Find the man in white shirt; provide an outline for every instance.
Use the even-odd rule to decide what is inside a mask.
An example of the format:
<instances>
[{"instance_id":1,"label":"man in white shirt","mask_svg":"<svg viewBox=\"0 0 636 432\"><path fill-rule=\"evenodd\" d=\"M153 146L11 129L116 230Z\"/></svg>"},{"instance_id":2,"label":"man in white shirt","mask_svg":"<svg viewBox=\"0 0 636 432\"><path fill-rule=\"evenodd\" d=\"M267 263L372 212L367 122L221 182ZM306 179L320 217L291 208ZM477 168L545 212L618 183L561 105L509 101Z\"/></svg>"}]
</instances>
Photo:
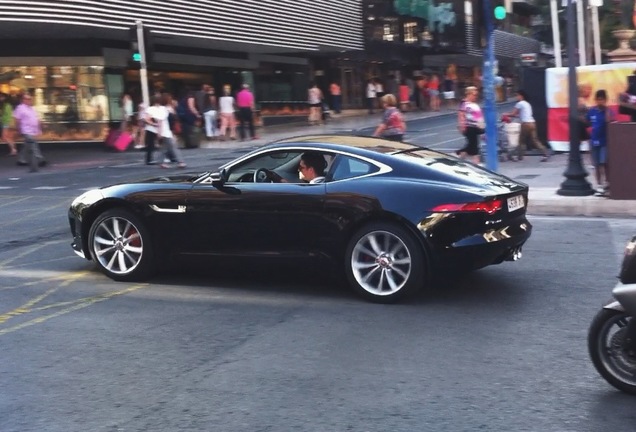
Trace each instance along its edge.
<instances>
[{"instance_id":1,"label":"man in white shirt","mask_svg":"<svg viewBox=\"0 0 636 432\"><path fill-rule=\"evenodd\" d=\"M527 93L523 90L519 90L517 93L517 102L512 112L504 114L514 117L519 117L521 125L521 127L517 149L517 159L522 160L524 156L528 139L530 139L538 150L541 150L544 155L540 162L545 162L549 160L550 154L548 150L540 141L537 136L536 123L533 114L532 106L530 104L527 100Z\"/></svg>"},{"instance_id":2,"label":"man in white shirt","mask_svg":"<svg viewBox=\"0 0 636 432\"><path fill-rule=\"evenodd\" d=\"M144 137L146 153L145 163L148 165L154 164L153 159L153 154L159 131L161 124L161 118L163 113L160 96L152 96L151 106L146 109L144 113L144 121L145 125L144 130Z\"/></svg>"},{"instance_id":3,"label":"man in white shirt","mask_svg":"<svg viewBox=\"0 0 636 432\"><path fill-rule=\"evenodd\" d=\"M327 163L324 157L321 153L314 151L307 151L301 155L298 167L299 178L302 182L306 182L311 184L324 183L325 179L325 170L327 166ZM268 178L275 183L288 183L288 181L273 171L267 169L266 173Z\"/></svg>"}]
</instances>

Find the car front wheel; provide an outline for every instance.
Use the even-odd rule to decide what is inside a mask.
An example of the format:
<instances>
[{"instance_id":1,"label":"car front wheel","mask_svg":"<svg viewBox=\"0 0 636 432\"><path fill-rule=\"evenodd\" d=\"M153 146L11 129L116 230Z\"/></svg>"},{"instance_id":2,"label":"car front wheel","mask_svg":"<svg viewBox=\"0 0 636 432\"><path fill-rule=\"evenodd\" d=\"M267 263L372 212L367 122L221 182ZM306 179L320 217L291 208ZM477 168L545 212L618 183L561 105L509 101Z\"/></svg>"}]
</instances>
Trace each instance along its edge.
<instances>
[{"instance_id":1,"label":"car front wheel","mask_svg":"<svg viewBox=\"0 0 636 432\"><path fill-rule=\"evenodd\" d=\"M383 303L390 303L417 292L424 284L425 261L423 251L411 234L405 229L395 224L383 222L377 222L366 225L356 232L350 240L346 251L345 262L345 268L348 281L355 291L371 301Z\"/></svg>"},{"instance_id":2,"label":"car front wheel","mask_svg":"<svg viewBox=\"0 0 636 432\"><path fill-rule=\"evenodd\" d=\"M89 234L89 245L92 256L102 272L114 280L127 281L142 280L150 276L153 269L153 255L150 234L140 219L128 211L120 209L113 209L100 214L95 220L91 227Z\"/></svg>"}]
</instances>

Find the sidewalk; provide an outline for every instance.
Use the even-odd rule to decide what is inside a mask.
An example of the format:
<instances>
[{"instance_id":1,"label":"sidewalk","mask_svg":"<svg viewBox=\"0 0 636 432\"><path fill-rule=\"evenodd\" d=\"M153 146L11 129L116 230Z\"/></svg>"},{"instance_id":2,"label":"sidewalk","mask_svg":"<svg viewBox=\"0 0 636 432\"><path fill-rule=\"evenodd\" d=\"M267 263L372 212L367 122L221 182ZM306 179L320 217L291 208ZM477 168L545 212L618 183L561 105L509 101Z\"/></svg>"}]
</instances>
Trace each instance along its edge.
<instances>
[{"instance_id":1,"label":"sidewalk","mask_svg":"<svg viewBox=\"0 0 636 432\"><path fill-rule=\"evenodd\" d=\"M632 218L636 217L636 200L614 200L597 196L579 197L568 197L557 195L557 191L565 178L563 174L567 166L568 154L556 154L547 163L540 163L540 156L528 156L519 162L499 162L498 172L530 186L529 201L529 213L533 215L609 217L621 217ZM263 135L258 140L213 142L203 144L200 148L182 151L190 169L195 170L209 163L212 155L222 157L224 153L246 152L285 137L313 134L353 133L376 126L380 119L380 113L369 116L351 116L335 118L323 126L291 125L269 127L258 131ZM50 165L42 169L39 174L55 171L92 168L104 166L118 166L146 170L159 169L155 167L147 167L142 164L143 153L137 150L120 153L105 152L100 144L65 145L50 144L43 146L43 151ZM29 175L25 167L17 167L15 158L0 154L0 180L8 178ZM406 112L406 121L436 117L456 115L454 109L440 112ZM589 164L589 155L583 155L584 165L589 174L588 181L593 182L593 172ZM0 151L5 151L7 147L1 146Z\"/></svg>"}]
</instances>

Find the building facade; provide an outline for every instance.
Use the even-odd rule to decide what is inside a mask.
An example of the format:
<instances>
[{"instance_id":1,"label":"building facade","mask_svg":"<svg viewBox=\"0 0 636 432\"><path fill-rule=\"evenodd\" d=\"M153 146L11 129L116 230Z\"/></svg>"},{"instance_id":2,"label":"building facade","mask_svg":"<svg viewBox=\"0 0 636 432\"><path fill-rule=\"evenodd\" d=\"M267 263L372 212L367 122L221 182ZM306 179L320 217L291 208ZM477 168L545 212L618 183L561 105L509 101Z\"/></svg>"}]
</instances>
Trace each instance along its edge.
<instances>
[{"instance_id":1,"label":"building facade","mask_svg":"<svg viewBox=\"0 0 636 432\"><path fill-rule=\"evenodd\" d=\"M147 0L22 0L18 3L0 0L0 91L13 95L29 91L35 96L35 106L44 120L44 141L101 140L105 136L108 123L122 118L119 100L124 91L140 101L139 70L131 56L132 26L140 19L150 34L148 74L151 90L165 90L177 95L206 83L213 85L218 93L228 86L236 90L243 82L253 85L262 118L304 115L312 59L364 49L361 0L246 0L238 1L173 0L162 2Z\"/></svg>"},{"instance_id":2,"label":"building facade","mask_svg":"<svg viewBox=\"0 0 636 432\"><path fill-rule=\"evenodd\" d=\"M342 88L355 86L350 95L351 106L356 101L360 106L364 97L364 83L370 78L378 78L383 82L436 74L442 79L449 77L454 81L459 93L463 87L470 85L480 86L483 51L478 31L481 25L480 0L363 0L363 25L366 49L362 51L340 53L329 57L330 75L333 80L341 79L344 83ZM494 33L495 53L499 66L499 73L504 76L514 76L519 65L521 54L539 53L540 43L530 37L530 17L539 11L530 0L517 0L512 3L512 12L505 21L498 22Z\"/></svg>"}]
</instances>

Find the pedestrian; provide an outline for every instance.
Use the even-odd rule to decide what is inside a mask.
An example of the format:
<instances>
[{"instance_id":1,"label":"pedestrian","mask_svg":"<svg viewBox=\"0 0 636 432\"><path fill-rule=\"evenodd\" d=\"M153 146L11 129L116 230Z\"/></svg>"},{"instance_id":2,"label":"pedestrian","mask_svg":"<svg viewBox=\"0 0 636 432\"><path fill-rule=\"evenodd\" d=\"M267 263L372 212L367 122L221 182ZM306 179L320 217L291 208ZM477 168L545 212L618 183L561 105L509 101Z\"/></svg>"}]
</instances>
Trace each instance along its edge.
<instances>
[{"instance_id":1,"label":"pedestrian","mask_svg":"<svg viewBox=\"0 0 636 432\"><path fill-rule=\"evenodd\" d=\"M540 141L537 136L536 122L533 116L533 112L532 107L527 100L527 93L523 90L519 90L517 93L517 103L512 111L505 114L514 117L519 117L521 123L521 127L519 137L519 142L517 148L517 156L515 160L522 160L525 153L527 140L531 140L536 148L542 152L544 155L540 162L545 162L549 160L550 154L548 150Z\"/></svg>"},{"instance_id":2,"label":"pedestrian","mask_svg":"<svg viewBox=\"0 0 636 432\"><path fill-rule=\"evenodd\" d=\"M135 136L135 149L143 149L145 144L145 123L144 118L146 109L147 109L146 105L143 101L138 104L137 115L136 124L137 122L137 133Z\"/></svg>"},{"instance_id":3,"label":"pedestrian","mask_svg":"<svg viewBox=\"0 0 636 432\"><path fill-rule=\"evenodd\" d=\"M596 105L588 110L586 116L587 123L591 129L590 134L590 153L595 170L595 175L598 187L596 195L607 196L609 192L609 184L608 180L609 172L607 145L607 124L616 120L616 114L607 106L607 94L606 90L597 90L595 94L595 99Z\"/></svg>"},{"instance_id":4,"label":"pedestrian","mask_svg":"<svg viewBox=\"0 0 636 432\"><path fill-rule=\"evenodd\" d=\"M477 103L478 91L477 87L470 86L465 89L465 98L460 105L458 112L458 128L462 134L466 137L466 145L455 152L462 159L469 157L475 165L480 163L479 138L485 131L484 117L481 108Z\"/></svg>"},{"instance_id":5,"label":"pedestrian","mask_svg":"<svg viewBox=\"0 0 636 432\"><path fill-rule=\"evenodd\" d=\"M250 137L253 141L258 138L255 133L254 119L255 101L254 95L252 93L248 84L243 84L242 90L237 93L236 104L238 108L239 128L239 132L241 141L246 139L245 125L249 128Z\"/></svg>"},{"instance_id":6,"label":"pedestrian","mask_svg":"<svg viewBox=\"0 0 636 432\"><path fill-rule=\"evenodd\" d=\"M323 96L322 92L315 82L312 82L308 91L309 116L308 119L310 125L315 125L323 123L322 116L322 102Z\"/></svg>"},{"instance_id":7,"label":"pedestrian","mask_svg":"<svg viewBox=\"0 0 636 432\"><path fill-rule=\"evenodd\" d=\"M198 127L200 124L202 117L196 107L195 93L190 90L186 90L185 96L180 99L177 108L177 113L181 127L181 132L185 148L189 149L199 147L199 140Z\"/></svg>"},{"instance_id":8,"label":"pedestrian","mask_svg":"<svg viewBox=\"0 0 636 432\"><path fill-rule=\"evenodd\" d=\"M145 161L146 165L154 165L153 154L159 135L159 130L163 113L160 96L152 96L151 106L145 110L144 121L145 125L144 129L144 140L146 154Z\"/></svg>"},{"instance_id":9,"label":"pedestrian","mask_svg":"<svg viewBox=\"0 0 636 432\"><path fill-rule=\"evenodd\" d=\"M430 106L433 111L440 111L440 84L439 77L435 74L433 74L428 84L428 92L430 100Z\"/></svg>"},{"instance_id":10,"label":"pedestrian","mask_svg":"<svg viewBox=\"0 0 636 432\"><path fill-rule=\"evenodd\" d=\"M42 154L38 143L36 139L41 133L41 123L37 112L33 107L33 98L29 93L25 93L22 97L22 103L16 107L13 113L13 117L15 122L15 127L18 132L24 138L24 143L18 156L17 164L23 166L29 165L32 172L38 171L38 167L45 166L46 162Z\"/></svg>"},{"instance_id":11,"label":"pedestrian","mask_svg":"<svg viewBox=\"0 0 636 432\"><path fill-rule=\"evenodd\" d=\"M165 152L164 162L160 166L163 168L170 168L169 162L177 162L178 168L185 168L186 166L174 137L174 130L177 119L176 112L173 106L172 96L168 93L164 93L161 98L161 108L156 112L157 117L156 119L159 123L159 133L162 145L164 146Z\"/></svg>"},{"instance_id":12,"label":"pedestrian","mask_svg":"<svg viewBox=\"0 0 636 432\"><path fill-rule=\"evenodd\" d=\"M205 130L206 136L208 140L214 140L218 132L216 127L217 121L217 101L214 88L208 85L206 95L203 102L203 115L205 126Z\"/></svg>"},{"instance_id":13,"label":"pedestrian","mask_svg":"<svg viewBox=\"0 0 636 432\"><path fill-rule=\"evenodd\" d=\"M376 98L376 88L375 83L373 79L369 79L367 82L366 91L366 97L368 112L368 114L373 114L374 112L374 106Z\"/></svg>"},{"instance_id":14,"label":"pedestrian","mask_svg":"<svg viewBox=\"0 0 636 432\"><path fill-rule=\"evenodd\" d=\"M402 79L401 83L399 87L399 95L400 107L403 112L409 111L411 103L410 104L411 90L405 79Z\"/></svg>"},{"instance_id":15,"label":"pedestrian","mask_svg":"<svg viewBox=\"0 0 636 432\"><path fill-rule=\"evenodd\" d=\"M375 130L373 136L379 137L380 136L388 140L395 141L402 141L406 128L403 116L401 112L397 107L397 98L392 94L387 94L382 97L382 103L384 110L382 121Z\"/></svg>"},{"instance_id":16,"label":"pedestrian","mask_svg":"<svg viewBox=\"0 0 636 432\"><path fill-rule=\"evenodd\" d=\"M9 150L9 156L17 156L17 149L16 144L13 138L13 131L12 129L14 121L13 116L13 107L8 98L8 95L4 93L0 93L0 128L0 136L2 141L7 143Z\"/></svg>"},{"instance_id":17,"label":"pedestrian","mask_svg":"<svg viewBox=\"0 0 636 432\"><path fill-rule=\"evenodd\" d=\"M332 108L335 114L340 114L342 107L342 102L341 87L337 81L333 81L330 86L330 91L332 106Z\"/></svg>"},{"instance_id":18,"label":"pedestrian","mask_svg":"<svg viewBox=\"0 0 636 432\"><path fill-rule=\"evenodd\" d=\"M384 86L382 82L379 78L375 78L374 81L376 96L376 101L378 108L382 109L383 105L382 98L386 93L385 92Z\"/></svg>"},{"instance_id":19,"label":"pedestrian","mask_svg":"<svg viewBox=\"0 0 636 432\"><path fill-rule=\"evenodd\" d=\"M230 139L235 140L236 138L235 102L234 97L231 96L231 89L227 86L224 90L224 95L219 100L219 107L221 124L220 129L220 138L225 141L228 127L230 131Z\"/></svg>"},{"instance_id":20,"label":"pedestrian","mask_svg":"<svg viewBox=\"0 0 636 432\"><path fill-rule=\"evenodd\" d=\"M121 132L131 132L132 126L133 124L134 106L132 97L127 93L123 93L120 100L120 104L122 111L122 117Z\"/></svg>"}]
</instances>

